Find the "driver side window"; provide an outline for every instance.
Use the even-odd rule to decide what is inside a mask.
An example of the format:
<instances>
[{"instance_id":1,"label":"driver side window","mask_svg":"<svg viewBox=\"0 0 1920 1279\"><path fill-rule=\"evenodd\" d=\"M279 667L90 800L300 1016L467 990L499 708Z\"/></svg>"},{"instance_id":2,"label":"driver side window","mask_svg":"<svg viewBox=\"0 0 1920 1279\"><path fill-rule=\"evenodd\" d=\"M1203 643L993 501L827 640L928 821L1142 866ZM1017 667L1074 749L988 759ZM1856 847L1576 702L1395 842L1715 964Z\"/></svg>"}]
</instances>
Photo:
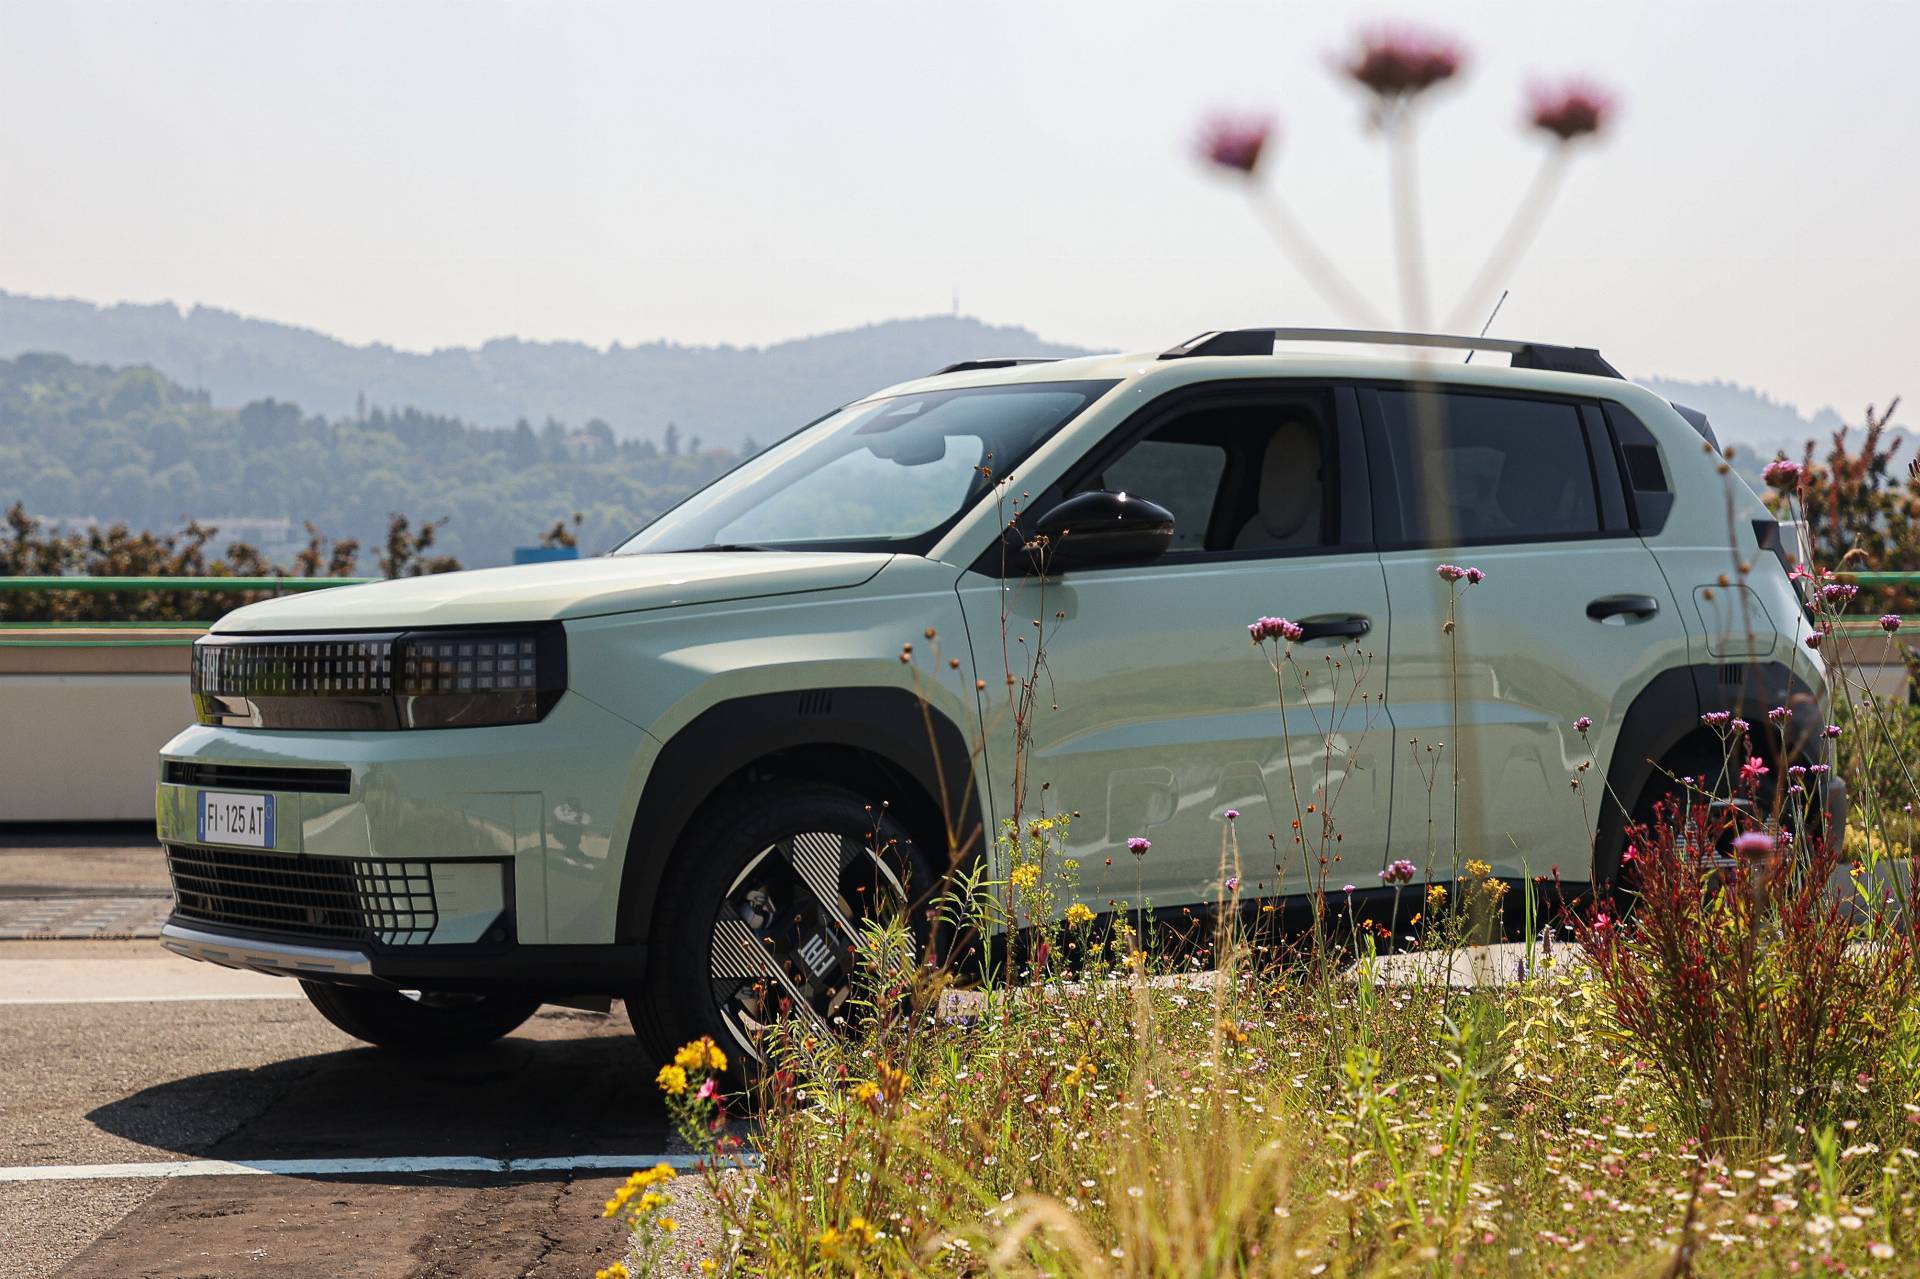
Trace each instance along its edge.
<instances>
[{"instance_id":1,"label":"driver side window","mask_svg":"<svg viewBox=\"0 0 1920 1279\"><path fill-rule=\"evenodd\" d=\"M1196 407L1166 419L1108 463L1090 487L1126 492L1166 507L1176 517L1171 553L1298 552L1334 544L1333 435L1323 395L1312 394Z\"/></svg>"}]
</instances>

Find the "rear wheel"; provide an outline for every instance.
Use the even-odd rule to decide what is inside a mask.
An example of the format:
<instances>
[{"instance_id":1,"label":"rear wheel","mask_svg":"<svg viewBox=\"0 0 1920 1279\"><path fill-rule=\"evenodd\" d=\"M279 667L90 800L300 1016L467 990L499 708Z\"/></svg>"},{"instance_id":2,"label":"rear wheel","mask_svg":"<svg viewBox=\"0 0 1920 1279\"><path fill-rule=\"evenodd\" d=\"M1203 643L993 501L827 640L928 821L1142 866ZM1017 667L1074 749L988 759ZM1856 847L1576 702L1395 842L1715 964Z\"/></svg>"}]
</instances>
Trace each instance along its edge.
<instances>
[{"instance_id":1,"label":"rear wheel","mask_svg":"<svg viewBox=\"0 0 1920 1279\"><path fill-rule=\"evenodd\" d=\"M502 995L451 995L338 985L302 980L302 990L323 1017L349 1035L388 1050L417 1054L453 1051L481 1046L504 1036L526 1021L540 1006L539 999Z\"/></svg>"},{"instance_id":2,"label":"rear wheel","mask_svg":"<svg viewBox=\"0 0 1920 1279\"><path fill-rule=\"evenodd\" d=\"M658 910L646 988L627 1002L641 1044L657 1060L668 1060L679 1045L709 1034L743 1067L761 1058L761 1030L778 1020L801 1019L825 1034L837 1033L854 987L855 948L867 923L896 915L933 882L929 864L898 819L850 792L825 785L783 784L760 787L741 798L713 805L687 830Z\"/></svg>"}]
</instances>

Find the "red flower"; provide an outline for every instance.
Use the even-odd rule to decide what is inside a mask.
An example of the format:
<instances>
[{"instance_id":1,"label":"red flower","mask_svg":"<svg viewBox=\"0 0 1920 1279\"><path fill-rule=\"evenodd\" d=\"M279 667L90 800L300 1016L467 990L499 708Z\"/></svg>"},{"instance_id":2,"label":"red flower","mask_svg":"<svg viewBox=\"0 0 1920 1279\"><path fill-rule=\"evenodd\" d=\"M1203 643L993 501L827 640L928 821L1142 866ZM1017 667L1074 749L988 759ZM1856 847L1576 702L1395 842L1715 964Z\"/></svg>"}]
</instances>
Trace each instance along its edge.
<instances>
[{"instance_id":1,"label":"red flower","mask_svg":"<svg viewBox=\"0 0 1920 1279\"><path fill-rule=\"evenodd\" d=\"M1458 45L1451 39L1409 28L1380 28L1363 37L1360 49L1344 66L1345 73L1381 98L1410 98L1457 75L1463 59Z\"/></svg>"},{"instance_id":2,"label":"red flower","mask_svg":"<svg viewBox=\"0 0 1920 1279\"><path fill-rule=\"evenodd\" d=\"M1274 132L1272 119L1248 116L1238 118L1222 114L1209 119L1203 131L1199 151L1206 160L1222 168L1249 175L1254 172Z\"/></svg>"},{"instance_id":3,"label":"red flower","mask_svg":"<svg viewBox=\"0 0 1920 1279\"><path fill-rule=\"evenodd\" d=\"M1562 143L1599 133L1615 106L1610 94L1589 83L1578 81L1570 81L1556 88L1535 87L1530 90L1530 123L1535 127L1553 135Z\"/></svg>"}]
</instances>

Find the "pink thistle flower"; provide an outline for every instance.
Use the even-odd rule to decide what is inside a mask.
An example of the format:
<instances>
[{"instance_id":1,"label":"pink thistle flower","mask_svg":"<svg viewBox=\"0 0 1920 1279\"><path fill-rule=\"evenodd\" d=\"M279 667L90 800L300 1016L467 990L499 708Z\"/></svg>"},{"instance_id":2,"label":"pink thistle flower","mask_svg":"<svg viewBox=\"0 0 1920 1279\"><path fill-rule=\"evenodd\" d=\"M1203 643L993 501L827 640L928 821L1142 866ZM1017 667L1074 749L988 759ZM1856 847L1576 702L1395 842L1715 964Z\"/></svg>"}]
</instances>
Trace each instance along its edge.
<instances>
[{"instance_id":1,"label":"pink thistle flower","mask_svg":"<svg viewBox=\"0 0 1920 1279\"><path fill-rule=\"evenodd\" d=\"M1898 631L1903 623L1900 615L1890 613L1882 615L1879 619L1879 625L1887 634L1892 634Z\"/></svg>"},{"instance_id":2,"label":"pink thistle flower","mask_svg":"<svg viewBox=\"0 0 1920 1279\"><path fill-rule=\"evenodd\" d=\"M1830 583L1822 586L1820 593L1824 599L1831 603L1838 603L1843 604L1852 600L1857 594L1859 588L1853 584L1843 583Z\"/></svg>"},{"instance_id":3,"label":"pink thistle flower","mask_svg":"<svg viewBox=\"0 0 1920 1279\"><path fill-rule=\"evenodd\" d=\"M1750 730L1750 724L1742 718L1735 717L1728 722L1730 727L1734 732L1744 734Z\"/></svg>"},{"instance_id":4,"label":"pink thistle flower","mask_svg":"<svg viewBox=\"0 0 1920 1279\"><path fill-rule=\"evenodd\" d=\"M1771 772L1762 758L1756 756L1748 758L1741 768L1740 777L1743 783L1754 783Z\"/></svg>"},{"instance_id":5,"label":"pink thistle flower","mask_svg":"<svg viewBox=\"0 0 1920 1279\"><path fill-rule=\"evenodd\" d=\"M1820 649L1823 639L1823 634L1818 631L1806 637L1804 643L1809 649L1816 650Z\"/></svg>"},{"instance_id":6,"label":"pink thistle flower","mask_svg":"<svg viewBox=\"0 0 1920 1279\"><path fill-rule=\"evenodd\" d=\"M1418 873L1418 867L1408 859L1397 859L1377 874L1384 884L1403 885L1412 881Z\"/></svg>"},{"instance_id":7,"label":"pink thistle flower","mask_svg":"<svg viewBox=\"0 0 1920 1279\"><path fill-rule=\"evenodd\" d=\"M1349 894L1355 891L1356 887L1353 883L1348 883L1343 886L1342 892Z\"/></svg>"},{"instance_id":8,"label":"pink thistle flower","mask_svg":"<svg viewBox=\"0 0 1920 1279\"><path fill-rule=\"evenodd\" d=\"M1349 77L1382 99L1407 100L1459 74L1463 59L1458 45L1451 39L1405 27L1381 27L1363 36L1358 50L1343 67Z\"/></svg>"},{"instance_id":9,"label":"pink thistle flower","mask_svg":"<svg viewBox=\"0 0 1920 1279\"><path fill-rule=\"evenodd\" d=\"M1151 841L1143 837L1129 837L1126 843L1127 851L1136 856L1144 856L1151 847Z\"/></svg>"},{"instance_id":10,"label":"pink thistle flower","mask_svg":"<svg viewBox=\"0 0 1920 1279\"><path fill-rule=\"evenodd\" d=\"M1841 727L1835 724L1829 724L1822 729L1822 734L1825 738L1832 739L1838 738L1842 735L1842 731Z\"/></svg>"},{"instance_id":11,"label":"pink thistle flower","mask_svg":"<svg viewBox=\"0 0 1920 1279\"><path fill-rule=\"evenodd\" d=\"M1529 90L1530 124L1552 135L1562 143L1599 133L1614 110L1615 102L1610 93L1588 82L1573 79L1553 88L1535 86Z\"/></svg>"},{"instance_id":12,"label":"pink thistle flower","mask_svg":"<svg viewBox=\"0 0 1920 1279\"><path fill-rule=\"evenodd\" d=\"M1709 727L1718 728L1727 726L1732 720L1732 713L1725 711L1707 712L1700 717L1703 724Z\"/></svg>"},{"instance_id":13,"label":"pink thistle flower","mask_svg":"<svg viewBox=\"0 0 1920 1279\"><path fill-rule=\"evenodd\" d=\"M1762 478L1768 485L1782 492L1796 491L1800 486L1802 478L1802 469L1799 463L1780 456L1763 469Z\"/></svg>"},{"instance_id":14,"label":"pink thistle flower","mask_svg":"<svg viewBox=\"0 0 1920 1279\"><path fill-rule=\"evenodd\" d=\"M1593 725L1593 720L1588 716L1583 715L1577 718L1574 722L1573 726L1577 732L1583 736L1587 734Z\"/></svg>"},{"instance_id":15,"label":"pink thistle flower","mask_svg":"<svg viewBox=\"0 0 1920 1279\"><path fill-rule=\"evenodd\" d=\"M1250 176L1256 169L1275 132L1272 120L1264 117L1217 114L1204 125L1198 151L1208 162L1223 169Z\"/></svg>"},{"instance_id":16,"label":"pink thistle flower","mask_svg":"<svg viewBox=\"0 0 1920 1279\"><path fill-rule=\"evenodd\" d=\"M1737 854L1751 856L1771 853L1777 845L1774 836L1761 831L1748 831L1738 836L1733 843L1733 851Z\"/></svg>"},{"instance_id":17,"label":"pink thistle flower","mask_svg":"<svg viewBox=\"0 0 1920 1279\"><path fill-rule=\"evenodd\" d=\"M1791 716L1792 712L1787 706L1775 706L1767 711L1767 719L1774 724L1782 722Z\"/></svg>"},{"instance_id":18,"label":"pink thistle flower","mask_svg":"<svg viewBox=\"0 0 1920 1279\"><path fill-rule=\"evenodd\" d=\"M1466 579L1470 585L1476 585L1485 580L1486 575L1480 568L1469 566L1465 572Z\"/></svg>"},{"instance_id":19,"label":"pink thistle flower","mask_svg":"<svg viewBox=\"0 0 1920 1279\"><path fill-rule=\"evenodd\" d=\"M1231 821L1235 821L1240 815L1239 811L1235 809L1227 809L1224 814L1226 820Z\"/></svg>"},{"instance_id":20,"label":"pink thistle flower","mask_svg":"<svg viewBox=\"0 0 1920 1279\"><path fill-rule=\"evenodd\" d=\"M1241 882L1238 877L1228 877L1223 884L1224 890L1230 893L1237 891Z\"/></svg>"}]
</instances>

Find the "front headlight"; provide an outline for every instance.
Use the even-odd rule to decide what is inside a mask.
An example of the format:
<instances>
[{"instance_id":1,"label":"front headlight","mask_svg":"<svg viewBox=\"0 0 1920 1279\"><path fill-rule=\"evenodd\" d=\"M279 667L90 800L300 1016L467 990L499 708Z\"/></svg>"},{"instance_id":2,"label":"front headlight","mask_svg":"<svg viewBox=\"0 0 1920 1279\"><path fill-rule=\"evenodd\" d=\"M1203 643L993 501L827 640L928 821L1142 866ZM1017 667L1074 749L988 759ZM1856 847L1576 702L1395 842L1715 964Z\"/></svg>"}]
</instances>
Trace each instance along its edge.
<instances>
[{"instance_id":1,"label":"front headlight","mask_svg":"<svg viewBox=\"0 0 1920 1279\"><path fill-rule=\"evenodd\" d=\"M535 722L545 717L567 687L565 629L554 623L535 626L460 628L398 632L291 635L208 635L195 643L190 685L200 723L241 727L337 730L472 727Z\"/></svg>"}]
</instances>

